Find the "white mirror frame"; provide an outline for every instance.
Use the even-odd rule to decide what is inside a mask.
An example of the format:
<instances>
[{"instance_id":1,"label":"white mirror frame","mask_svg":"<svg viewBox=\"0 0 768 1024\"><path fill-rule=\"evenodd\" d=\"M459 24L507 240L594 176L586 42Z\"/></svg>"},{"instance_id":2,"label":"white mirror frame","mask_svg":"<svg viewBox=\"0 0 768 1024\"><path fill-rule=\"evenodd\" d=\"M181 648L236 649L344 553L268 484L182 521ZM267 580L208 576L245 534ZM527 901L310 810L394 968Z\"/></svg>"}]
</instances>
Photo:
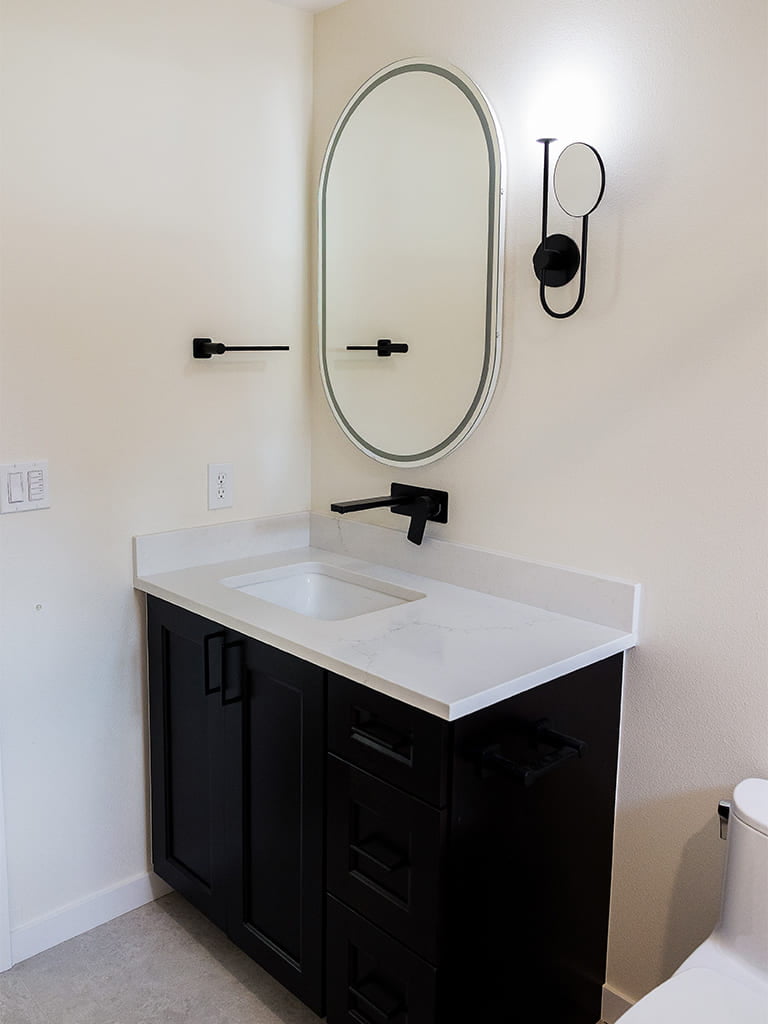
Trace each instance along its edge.
<instances>
[{"instance_id":1,"label":"white mirror frame","mask_svg":"<svg viewBox=\"0 0 768 1024\"><path fill-rule=\"evenodd\" d=\"M409 58L384 67L364 83L349 101L336 123L327 146L321 170L318 197L318 332L320 372L326 397L335 419L348 439L359 449L375 460L391 466L418 467L432 462L454 451L474 430L487 410L497 382L501 357L501 335L504 233L505 225L504 208L506 173L504 150L498 121L484 94L464 72L449 64L422 58ZM427 72L442 76L459 88L470 102L480 121L488 150L489 168L487 272L483 368L480 381L470 406L454 430L439 443L428 450L402 455L386 451L369 444L347 419L337 401L330 384L326 355L326 197L328 178L340 135L355 110L374 88L390 78L413 71Z\"/></svg>"}]
</instances>

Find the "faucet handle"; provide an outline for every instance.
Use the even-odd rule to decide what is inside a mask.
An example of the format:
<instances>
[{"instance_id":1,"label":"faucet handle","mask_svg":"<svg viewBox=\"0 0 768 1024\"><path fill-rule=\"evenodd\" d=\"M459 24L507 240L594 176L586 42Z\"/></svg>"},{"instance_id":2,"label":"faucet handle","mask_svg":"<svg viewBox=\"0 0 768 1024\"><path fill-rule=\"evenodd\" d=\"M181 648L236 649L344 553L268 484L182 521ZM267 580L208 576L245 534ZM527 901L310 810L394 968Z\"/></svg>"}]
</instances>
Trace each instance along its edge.
<instances>
[{"instance_id":1,"label":"faucet handle","mask_svg":"<svg viewBox=\"0 0 768 1024\"><path fill-rule=\"evenodd\" d=\"M419 546L422 542L427 521L448 523L448 492L405 484L391 483L391 497L398 499L397 504L392 507L392 512L409 516L411 520L407 534L408 540Z\"/></svg>"},{"instance_id":2,"label":"faucet handle","mask_svg":"<svg viewBox=\"0 0 768 1024\"><path fill-rule=\"evenodd\" d=\"M427 494L418 494L405 501L394 506L391 511L411 517L407 533L407 539L415 544L420 545L423 539L427 521L434 518L439 514L441 506L438 500Z\"/></svg>"},{"instance_id":3,"label":"faucet handle","mask_svg":"<svg viewBox=\"0 0 768 1024\"><path fill-rule=\"evenodd\" d=\"M411 520L407 535L409 541L418 545L422 543L427 520L445 524L448 520L448 492L405 484L391 483L390 495L331 503L331 510L340 514L389 507L393 513L409 516Z\"/></svg>"}]
</instances>

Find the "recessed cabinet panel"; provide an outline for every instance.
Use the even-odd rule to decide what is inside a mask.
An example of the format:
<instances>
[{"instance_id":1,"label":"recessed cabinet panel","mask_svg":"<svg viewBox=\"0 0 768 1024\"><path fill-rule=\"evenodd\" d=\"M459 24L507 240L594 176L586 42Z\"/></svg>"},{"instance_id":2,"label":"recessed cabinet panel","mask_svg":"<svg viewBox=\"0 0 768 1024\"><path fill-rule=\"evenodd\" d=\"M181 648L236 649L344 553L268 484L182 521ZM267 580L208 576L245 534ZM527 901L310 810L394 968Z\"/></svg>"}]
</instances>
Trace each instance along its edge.
<instances>
[{"instance_id":1,"label":"recessed cabinet panel","mask_svg":"<svg viewBox=\"0 0 768 1024\"><path fill-rule=\"evenodd\" d=\"M248 789L246 797L247 832L246 837L246 909L248 923L256 923L263 935L296 961L300 960L301 946L300 912L301 908L302 831L301 784L302 754L301 734L303 693L286 682L264 673L252 678L248 700L246 749ZM264 701L271 707L268 717L263 712ZM279 849L279 864L274 855Z\"/></svg>"},{"instance_id":2,"label":"recessed cabinet panel","mask_svg":"<svg viewBox=\"0 0 768 1024\"><path fill-rule=\"evenodd\" d=\"M166 689L166 707L170 740L166 761L168 801L173 808L169 823L167 855L180 867L188 871L209 887L211 883L211 836L207 824L210 820L211 798L209 719L208 703L204 694L204 674L199 645L164 628L163 639L166 659L175 666L175 671L169 674Z\"/></svg>"},{"instance_id":3,"label":"recessed cabinet panel","mask_svg":"<svg viewBox=\"0 0 768 1024\"><path fill-rule=\"evenodd\" d=\"M431 962L437 962L440 930L442 885L441 872L445 835L446 812L435 809L352 767L332 755L328 758L328 834L327 867L329 892L343 901Z\"/></svg>"}]
</instances>

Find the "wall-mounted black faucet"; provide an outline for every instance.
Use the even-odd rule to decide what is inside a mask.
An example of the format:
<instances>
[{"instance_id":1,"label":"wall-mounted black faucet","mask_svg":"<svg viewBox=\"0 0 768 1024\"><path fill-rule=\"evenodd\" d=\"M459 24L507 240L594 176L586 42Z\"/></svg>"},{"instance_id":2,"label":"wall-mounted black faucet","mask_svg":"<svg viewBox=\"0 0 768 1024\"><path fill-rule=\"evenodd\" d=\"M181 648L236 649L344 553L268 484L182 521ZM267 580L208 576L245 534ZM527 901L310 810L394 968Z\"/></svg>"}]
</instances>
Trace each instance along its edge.
<instances>
[{"instance_id":1,"label":"wall-mounted black faucet","mask_svg":"<svg viewBox=\"0 0 768 1024\"><path fill-rule=\"evenodd\" d=\"M407 534L408 540L418 545L422 543L427 521L448 523L448 492L392 482L390 495L332 503L331 510L341 514L377 508L389 507L393 513L409 516L411 520Z\"/></svg>"}]
</instances>

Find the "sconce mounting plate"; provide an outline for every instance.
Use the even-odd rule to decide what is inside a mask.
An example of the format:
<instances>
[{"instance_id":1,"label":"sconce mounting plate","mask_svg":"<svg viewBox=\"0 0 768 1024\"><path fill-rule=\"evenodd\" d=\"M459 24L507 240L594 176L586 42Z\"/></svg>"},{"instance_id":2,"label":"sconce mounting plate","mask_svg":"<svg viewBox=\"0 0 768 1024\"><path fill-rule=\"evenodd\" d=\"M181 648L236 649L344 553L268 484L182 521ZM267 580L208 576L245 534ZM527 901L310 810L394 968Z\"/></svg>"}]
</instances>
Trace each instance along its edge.
<instances>
[{"instance_id":1,"label":"sconce mounting plate","mask_svg":"<svg viewBox=\"0 0 768 1024\"><path fill-rule=\"evenodd\" d=\"M569 237L562 234L547 235L546 243L540 243L533 256L533 266L537 279L549 287L560 287L570 282L577 273L581 259L578 245Z\"/></svg>"}]
</instances>

